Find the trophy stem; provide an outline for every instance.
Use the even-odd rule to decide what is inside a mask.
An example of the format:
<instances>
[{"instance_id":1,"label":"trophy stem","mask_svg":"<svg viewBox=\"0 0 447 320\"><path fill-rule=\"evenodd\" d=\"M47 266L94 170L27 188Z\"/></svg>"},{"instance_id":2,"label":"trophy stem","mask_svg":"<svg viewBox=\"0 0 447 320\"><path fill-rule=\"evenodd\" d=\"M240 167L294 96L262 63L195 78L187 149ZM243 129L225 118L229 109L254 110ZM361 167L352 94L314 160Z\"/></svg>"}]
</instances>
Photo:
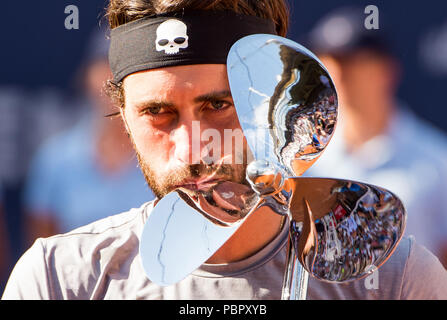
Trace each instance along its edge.
<instances>
[{"instance_id":1,"label":"trophy stem","mask_svg":"<svg viewBox=\"0 0 447 320\"><path fill-rule=\"evenodd\" d=\"M281 300L306 300L307 297L308 281L309 274L303 267L299 261L294 247L291 240L289 235L288 248L286 262L286 267L283 284Z\"/></svg>"}]
</instances>

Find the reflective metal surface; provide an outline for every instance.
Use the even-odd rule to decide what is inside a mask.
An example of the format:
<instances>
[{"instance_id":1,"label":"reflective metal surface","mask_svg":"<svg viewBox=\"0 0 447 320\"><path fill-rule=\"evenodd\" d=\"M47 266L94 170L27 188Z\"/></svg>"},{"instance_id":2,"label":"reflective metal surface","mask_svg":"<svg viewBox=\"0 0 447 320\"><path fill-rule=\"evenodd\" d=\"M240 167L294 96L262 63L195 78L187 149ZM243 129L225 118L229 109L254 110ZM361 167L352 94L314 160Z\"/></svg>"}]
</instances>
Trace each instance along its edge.
<instances>
[{"instance_id":1,"label":"reflective metal surface","mask_svg":"<svg viewBox=\"0 0 447 320\"><path fill-rule=\"evenodd\" d=\"M229 81L240 123L255 160L247 167L247 177L252 187L264 200L261 206L267 205L280 215L290 214L288 209L292 193L290 187L284 185L285 179L304 173L317 159L332 137L336 123L338 102L334 85L327 71L320 61L309 50L294 42L284 38L267 35L252 35L238 41L230 51L227 62ZM308 275L298 262L293 246L289 244L289 248L282 295L282 299L306 299Z\"/></svg>"},{"instance_id":2,"label":"reflective metal surface","mask_svg":"<svg viewBox=\"0 0 447 320\"><path fill-rule=\"evenodd\" d=\"M247 184L238 183L226 180L217 182L211 189L191 192L191 191L180 187L177 191L180 197L199 213L212 222L218 225L225 226L231 226L236 223L238 223L247 216L249 212L259 204L260 199L257 193Z\"/></svg>"},{"instance_id":3,"label":"reflective metal surface","mask_svg":"<svg viewBox=\"0 0 447 320\"><path fill-rule=\"evenodd\" d=\"M290 230L291 240L298 259L310 274L319 279L332 282L342 282L356 280L366 276L378 268L388 259L400 240L404 232L406 219L405 210L401 202L394 194L382 188L363 183L348 180L317 178L291 178L288 182L292 184L293 194L290 206L291 219Z\"/></svg>"},{"instance_id":4,"label":"reflective metal surface","mask_svg":"<svg viewBox=\"0 0 447 320\"><path fill-rule=\"evenodd\" d=\"M307 289L309 274L303 267L297 258L297 254L295 250L295 246L292 245L292 241L288 241L288 246L286 260L286 267L284 275L283 285L281 295L281 300L306 300L307 296Z\"/></svg>"},{"instance_id":5,"label":"reflective metal surface","mask_svg":"<svg viewBox=\"0 0 447 320\"><path fill-rule=\"evenodd\" d=\"M358 182L336 179L298 177L314 163L321 154L333 135L337 116L337 98L334 85L325 68L311 52L293 41L272 35L252 35L239 40L230 51L227 65L230 87L241 127L248 144L251 162L246 164L244 181L223 178L200 190L181 188L167 195L156 204L146 223L141 240L140 253L145 271L151 280L161 285L169 285L181 280L210 258L237 230L250 215L255 214L262 207L267 206L278 214L287 216L290 223L290 241L282 297L286 299L306 299L308 273L323 281L344 282L361 278L382 265L394 250L402 235L405 224L405 211L399 199L387 190Z\"/></svg>"},{"instance_id":6,"label":"reflective metal surface","mask_svg":"<svg viewBox=\"0 0 447 320\"><path fill-rule=\"evenodd\" d=\"M255 159L267 161L276 166L283 176L299 176L308 169L321 154L334 132L337 115L337 97L334 85L326 69L313 53L293 41L280 37L269 35L251 35L240 40L232 47L228 56L227 68L231 90L242 129Z\"/></svg>"}]
</instances>

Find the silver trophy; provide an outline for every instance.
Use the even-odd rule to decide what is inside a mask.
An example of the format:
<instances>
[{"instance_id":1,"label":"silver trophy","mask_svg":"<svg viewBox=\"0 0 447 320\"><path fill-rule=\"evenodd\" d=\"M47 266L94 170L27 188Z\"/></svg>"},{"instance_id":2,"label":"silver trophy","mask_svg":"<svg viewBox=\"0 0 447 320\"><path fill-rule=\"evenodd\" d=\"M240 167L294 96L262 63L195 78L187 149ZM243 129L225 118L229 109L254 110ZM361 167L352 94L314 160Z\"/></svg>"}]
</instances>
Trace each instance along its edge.
<instances>
[{"instance_id":1,"label":"silver trophy","mask_svg":"<svg viewBox=\"0 0 447 320\"><path fill-rule=\"evenodd\" d=\"M265 207L284 217L289 225L288 251L281 299L306 300L308 275L323 281L340 283L360 279L375 271L391 256L403 234L406 218L405 210L400 200L388 190L360 182L338 179L300 177L319 157L329 142L334 132L337 118L337 96L334 84L326 69L314 54L295 42L278 36L259 34L245 37L235 43L228 54L227 69L231 91L241 127L248 146L248 153L245 170L245 181L222 180L206 191L192 193L181 188L172 192L157 202L145 225L141 239L140 254L145 271L150 280L161 285L170 285L182 280L210 258L238 229L250 215Z\"/></svg>"}]
</instances>

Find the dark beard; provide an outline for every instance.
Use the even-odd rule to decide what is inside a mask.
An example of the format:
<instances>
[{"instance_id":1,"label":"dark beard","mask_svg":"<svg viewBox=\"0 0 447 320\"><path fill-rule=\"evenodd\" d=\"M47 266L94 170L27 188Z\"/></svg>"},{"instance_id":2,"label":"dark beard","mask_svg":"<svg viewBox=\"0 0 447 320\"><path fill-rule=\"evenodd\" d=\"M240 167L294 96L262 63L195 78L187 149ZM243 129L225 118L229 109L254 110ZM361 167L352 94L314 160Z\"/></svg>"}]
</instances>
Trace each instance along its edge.
<instances>
[{"instance_id":1,"label":"dark beard","mask_svg":"<svg viewBox=\"0 0 447 320\"><path fill-rule=\"evenodd\" d=\"M155 174L153 169L146 163L144 161L141 155L136 151L138 162L146 181L156 197L160 199L177 188L174 187L180 185L187 179L196 178L214 174L216 178L246 185L250 185L245 178L247 164L236 165L222 164L219 165L213 164L208 165L203 163L199 164L186 165L176 169L163 177L159 177Z\"/></svg>"}]
</instances>

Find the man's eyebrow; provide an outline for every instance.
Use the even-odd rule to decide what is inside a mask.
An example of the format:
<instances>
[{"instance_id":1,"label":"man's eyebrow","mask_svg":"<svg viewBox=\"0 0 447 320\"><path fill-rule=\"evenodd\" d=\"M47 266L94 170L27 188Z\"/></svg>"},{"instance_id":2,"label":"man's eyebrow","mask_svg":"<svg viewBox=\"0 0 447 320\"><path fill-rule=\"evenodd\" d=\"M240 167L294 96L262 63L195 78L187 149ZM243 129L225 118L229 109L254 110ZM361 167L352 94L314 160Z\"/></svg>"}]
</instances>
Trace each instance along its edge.
<instances>
[{"instance_id":1,"label":"man's eyebrow","mask_svg":"<svg viewBox=\"0 0 447 320\"><path fill-rule=\"evenodd\" d=\"M226 98L231 97L231 92L228 90L222 90L220 91L214 91L195 97L193 101L196 103L201 102L215 101ZM149 100L144 100L136 103L135 106L139 110L144 108L159 107L166 107L175 108L175 104L173 102L166 100L161 100L153 99L155 100L147 99Z\"/></svg>"},{"instance_id":2,"label":"man's eyebrow","mask_svg":"<svg viewBox=\"0 0 447 320\"><path fill-rule=\"evenodd\" d=\"M148 108L155 107L173 107L175 106L174 103L170 102L171 101L155 100L147 100L145 101L141 101L135 104L135 107L138 109Z\"/></svg>"},{"instance_id":3,"label":"man's eyebrow","mask_svg":"<svg viewBox=\"0 0 447 320\"><path fill-rule=\"evenodd\" d=\"M198 96L194 98L194 102L201 102L214 101L225 98L231 97L231 92L228 90L224 90L220 91L215 91L211 92Z\"/></svg>"}]
</instances>

